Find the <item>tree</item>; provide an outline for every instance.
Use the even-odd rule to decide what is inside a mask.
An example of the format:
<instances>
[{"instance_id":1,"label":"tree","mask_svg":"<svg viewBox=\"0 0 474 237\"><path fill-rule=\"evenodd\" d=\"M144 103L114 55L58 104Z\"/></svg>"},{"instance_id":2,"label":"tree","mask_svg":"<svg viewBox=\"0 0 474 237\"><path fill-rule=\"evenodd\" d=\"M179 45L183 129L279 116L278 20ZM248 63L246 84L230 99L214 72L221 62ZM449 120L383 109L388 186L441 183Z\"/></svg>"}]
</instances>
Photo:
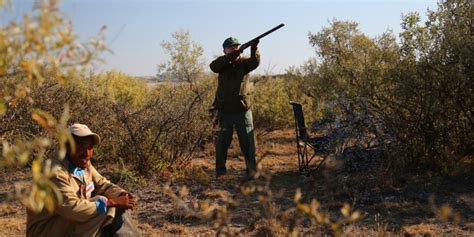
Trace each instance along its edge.
<instances>
[{"instance_id":1,"label":"tree","mask_svg":"<svg viewBox=\"0 0 474 237\"><path fill-rule=\"evenodd\" d=\"M428 20L424 25L420 24L420 17L414 13L404 15L402 26L404 30L400 35L401 39L401 61L397 83L397 91L401 91L399 96L404 99L404 105L412 109L396 115L400 120L409 122L399 127L398 132L404 135L413 157L417 157L417 160L446 172L452 171L454 166L458 167L463 157L472 159L473 139L473 122L472 113L473 93L472 89L474 44L472 22L473 4L468 0L455 0L438 2L438 11L428 11Z\"/></svg>"},{"instance_id":2,"label":"tree","mask_svg":"<svg viewBox=\"0 0 474 237\"><path fill-rule=\"evenodd\" d=\"M312 93L318 102L322 101L333 105L332 112L354 131L347 136L356 137L358 141L364 141L360 136L375 137L378 145L383 145L386 155L397 154L397 163L401 166L419 166L448 173L454 166L459 167L459 161L472 156L473 137L472 116L472 87L473 70L472 4L468 0L440 1L437 11L429 11L426 23L422 25L418 14L412 13L403 16L402 23L403 32L400 33L400 44L390 31L372 39L359 32L356 23L336 20L316 34L310 34L309 41L316 49L317 61L309 64L305 69Z\"/></svg>"},{"instance_id":3,"label":"tree","mask_svg":"<svg viewBox=\"0 0 474 237\"><path fill-rule=\"evenodd\" d=\"M165 72L171 77L175 78L179 81L189 83L191 88L194 87L201 74L204 70L204 61L202 58L204 50L202 46L191 40L189 31L181 30L172 34L173 41L163 41L161 45L170 57L169 61L158 66L158 74Z\"/></svg>"},{"instance_id":4,"label":"tree","mask_svg":"<svg viewBox=\"0 0 474 237\"><path fill-rule=\"evenodd\" d=\"M399 47L393 34L387 32L376 38L370 38L359 31L358 24L354 22L334 20L329 27L325 27L318 33L309 35L310 44L316 48L317 57L309 62L302 68L310 88L310 93L314 98L314 103L325 112L324 117L332 119L336 119L343 124L344 142L352 140L358 141L358 145L365 146L373 142L374 135L378 142L390 142L388 136L384 119L387 115L384 110L384 101L387 97L387 91L391 86L390 77L393 70L397 65Z\"/></svg>"}]
</instances>

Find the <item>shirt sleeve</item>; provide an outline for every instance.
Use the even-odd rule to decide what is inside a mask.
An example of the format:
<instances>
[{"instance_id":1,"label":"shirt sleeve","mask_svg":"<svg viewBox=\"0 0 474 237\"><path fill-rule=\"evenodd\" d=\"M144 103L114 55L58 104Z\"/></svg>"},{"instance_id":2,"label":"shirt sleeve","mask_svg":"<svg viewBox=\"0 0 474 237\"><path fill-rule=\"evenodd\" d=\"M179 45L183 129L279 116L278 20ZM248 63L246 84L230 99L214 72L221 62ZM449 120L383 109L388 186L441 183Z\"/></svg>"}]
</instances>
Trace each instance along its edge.
<instances>
[{"instance_id":1,"label":"shirt sleeve","mask_svg":"<svg viewBox=\"0 0 474 237\"><path fill-rule=\"evenodd\" d=\"M246 73L248 73L254 70L259 66L260 60L260 56L258 48L256 49L252 49L251 52L251 57L244 60L243 63L245 67L246 71Z\"/></svg>"},{"instance_id":2,"label":"shirt sleeve","mask_svg":"<svg viewBox=\"0 0 474 237\"><path fill-rule=\"evenodd\" d=\"M107 205L108 199L106 197L102 196L100 196L98 200L95 201L96 207L98 213L102 214L107 212Z\"/></svg>"},{"instance_id":3,"label":"shirt sleeve","mask_svg":"<svg viewBox=\"0 0 474 237\"><path fill-rule=\"evenodd\" d=\"M210 68L211 70L216 73L219 73L228 66L232 64L232 61L226 56L224 55L217 58L212 62L211 61Z\"/></svg>"},{"instance_id":4,"label":"shirt sleeve","mask_svg":"<svg viewBox=\"0 0 474 237\"><path fill-rule=\"evenodd\" d=\"M59 215L69 220L77 222L84 222L97 215L98 214L97 209L95 202L84 199L79 198L71 186L69 178L71 178L63 171L58 171L55 176L53 180L59 191L62 195L62 202L57 205L55 212Z\"/></svg>"},{"instance_id":5,"label":"shirt sleeve","mask_svg":"<svg viewBox=\"0 0 474 237\"><path fill-rule=\"evenodd\" d=\"M91 164L90 169L91 174L92 172L92 178L95 185L95 189L94 191L95 195L99 195L104 196L108 198L113 198L117 197L122 193L126 193L126 191L114 184L97 172L97 171Z\"/></svg>"}]
</instances>

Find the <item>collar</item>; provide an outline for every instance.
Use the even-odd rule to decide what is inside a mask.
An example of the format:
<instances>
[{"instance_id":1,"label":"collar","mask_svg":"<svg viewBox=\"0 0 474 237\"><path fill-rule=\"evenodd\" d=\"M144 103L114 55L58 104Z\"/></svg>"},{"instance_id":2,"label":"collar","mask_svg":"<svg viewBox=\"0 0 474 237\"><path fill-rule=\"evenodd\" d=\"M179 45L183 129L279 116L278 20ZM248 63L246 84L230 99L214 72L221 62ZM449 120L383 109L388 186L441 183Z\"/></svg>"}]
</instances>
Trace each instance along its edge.
<instances>
[{"instance_id":1,"label":"collar","mask_svg":"<svg viewBox=\"0 0 474 237\"><path fill-rule=\"evenodd\" d=\"M88 170L87 168L83 168L77 167L71 161L69 156L66 156L65 159L67 162L68 167L69 171L73 173L76 176L83 182L85 182L84 177L88 175Z\"/></svg>"}]
</instances>

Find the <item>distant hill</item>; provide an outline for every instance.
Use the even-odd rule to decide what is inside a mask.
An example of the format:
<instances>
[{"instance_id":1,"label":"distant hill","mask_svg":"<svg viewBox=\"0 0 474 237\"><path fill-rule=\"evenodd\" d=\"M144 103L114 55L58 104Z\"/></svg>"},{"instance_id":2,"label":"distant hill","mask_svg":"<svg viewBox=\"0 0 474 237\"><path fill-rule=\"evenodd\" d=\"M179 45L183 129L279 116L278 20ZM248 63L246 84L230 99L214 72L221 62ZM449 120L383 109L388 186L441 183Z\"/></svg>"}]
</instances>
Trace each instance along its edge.
<instances>
[{"instance_id":1,"label":"distant hill","mask_svg":"<svg viewBox=\"0 0 474 237\"><path fill-rule=\"evenodd\" d=\"M164 75L158 75L154 76L136 76L135 78L142 80L144 80L148 83L157 83L165 81L166 79Z\"/></svg>"},{"instance_id":2,"label":"distant hill","mask_svg":"<svg viewBox=\"0 0 474 237\"><path fill-rule=\"evenodd\" d=\"M161 83L169 82L168 81L169 78L164 75L156 75L154 76L136 76L137 79L146 81L146 83L150 86L155 86ZM170 81L173 83L178 83L180 82L176 79L171 79Z\"/></svg>"}]
</instances>

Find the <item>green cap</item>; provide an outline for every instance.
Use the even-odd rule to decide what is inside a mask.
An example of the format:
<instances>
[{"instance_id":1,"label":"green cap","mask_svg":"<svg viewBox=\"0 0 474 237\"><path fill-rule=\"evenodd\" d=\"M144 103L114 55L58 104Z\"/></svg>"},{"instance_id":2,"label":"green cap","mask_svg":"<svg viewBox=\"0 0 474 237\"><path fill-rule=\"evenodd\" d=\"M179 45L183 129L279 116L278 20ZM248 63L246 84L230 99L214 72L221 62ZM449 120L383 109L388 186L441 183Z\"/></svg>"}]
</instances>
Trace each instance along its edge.
<instances>
[{"instance_id":1,"label":"green cap","mask_svg":"<svg viewBox=\"0 0 474 237\"><path fill-rule=\"evenodd\" d=\"M226 39L223 43L223 48L230 47L236 45L240 45L240 44L237 39L238 38L232 37L230 37Z\"/></svg>"}]
</instances>

